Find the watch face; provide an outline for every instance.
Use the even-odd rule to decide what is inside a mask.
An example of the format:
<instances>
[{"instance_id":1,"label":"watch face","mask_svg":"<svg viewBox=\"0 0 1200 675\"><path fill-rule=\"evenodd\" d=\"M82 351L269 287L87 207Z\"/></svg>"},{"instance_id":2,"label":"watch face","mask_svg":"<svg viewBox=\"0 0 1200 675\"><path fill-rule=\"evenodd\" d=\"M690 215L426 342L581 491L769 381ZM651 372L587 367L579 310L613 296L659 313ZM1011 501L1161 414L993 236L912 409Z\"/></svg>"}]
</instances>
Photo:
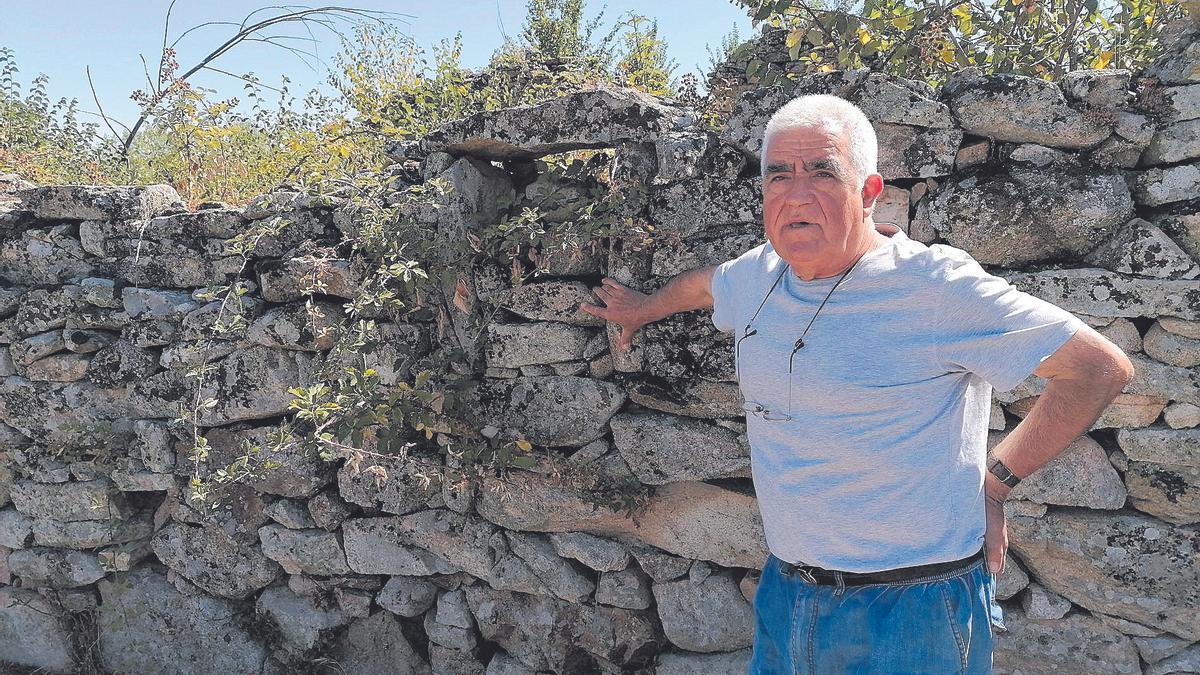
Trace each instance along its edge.
<instances>
[{"instance_id":1,"label":"watch face","mask_svg":"<svg viewBox=\"0 0 1200 675\"><path fill-rule=\"evenodd\" d=\"M1015 487L1021 480L1014 474L998 459L994 459L989 466L989 472L996 476L1001 482L1010 487Z\"/></svg>"}]
</instances>

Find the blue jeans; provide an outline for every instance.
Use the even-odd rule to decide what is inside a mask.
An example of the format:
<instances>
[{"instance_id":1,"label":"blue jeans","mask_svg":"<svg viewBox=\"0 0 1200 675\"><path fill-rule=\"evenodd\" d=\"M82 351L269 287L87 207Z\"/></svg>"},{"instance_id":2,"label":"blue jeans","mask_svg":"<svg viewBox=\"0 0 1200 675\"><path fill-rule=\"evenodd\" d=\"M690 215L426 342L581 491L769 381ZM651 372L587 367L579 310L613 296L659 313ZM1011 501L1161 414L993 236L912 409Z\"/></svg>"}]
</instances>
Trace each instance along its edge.
<instances>
[{"instance_id":1,"label":"blue jeans","mask_svg":"<svg viewBox=\"0 0 1200 675\"><path fill-rule=\"evenodd\" d=\"M995 579L982 560L962 572L930 576L899 583L842 587L812 584L795 575L787 576L780 571L782 560L770 554L754 598L756 624L750 675L886 674L975 675L992 673L992 624L1003 630L1001 609L995 600Z\"/></svg>"}]
</instances>

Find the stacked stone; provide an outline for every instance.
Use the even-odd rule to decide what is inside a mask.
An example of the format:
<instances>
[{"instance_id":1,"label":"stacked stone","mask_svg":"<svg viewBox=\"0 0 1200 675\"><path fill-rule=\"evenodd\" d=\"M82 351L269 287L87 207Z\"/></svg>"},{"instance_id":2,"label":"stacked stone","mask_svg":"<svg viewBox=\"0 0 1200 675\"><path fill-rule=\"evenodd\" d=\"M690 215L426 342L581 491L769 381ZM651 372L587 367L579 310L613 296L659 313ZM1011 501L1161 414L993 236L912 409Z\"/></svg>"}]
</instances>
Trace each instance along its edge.
<instances>
[{"instance_id":1,"label":"stacked stone","mask_svg":"<svg viewBox=\"0 0 1200 675\"><path fill-rule=\"evenodd\" d=\"M559 221L589 199L587 189L539 169L537 158L573 150L603 150L624 223L603 249L538 252L539 275L522 286L494 259L462 268L442 288L449 324L380 322L381 347L365 356L388 387L409 379L412 361L434 350L463 347L473 368L462 424L483 436L520 437L610 481L652 486L651 502L635 519L552 477L545 464L467 489L440 481L423 482L400 462L377 461L369 472L297 454L278 458L282 467L229 489L227 508L208 512L183 498L192 471L207 475L266 438L289 406L287 388L310 383L327 357L332 327L359 281L351 262L321 254L356 226L338 201L276 191L239 210L219 206L188 213L170 187L31 187L0 176L0 438L0 662L67 673L81 665L89 621L99 639L92 656L110 672L189 672L192 662L232 672L282 672L330 658L352 673L743 673L749 660L757 572L768 555L754 493L730 342L698 311L648 326L630 353L613 350L617 330L578 310L602 273L649 292L679 272L727 259L762 242L757 152L768 114L798 92L836 93L856 101L876 124L887 191L875 215L924 242L957 245L1020 288L1074 311L1131 354L1138 376L1089 433L1018 489L1008 507L1013 553L1000 584L1010 631L997 638L997 672L1175 673L1200 669L1200 375L1200 149L1193 124L1200 116L1200 43L1190 36L1142 80L1123 70L1074 72L1060 83L963 71L941 89L860 71L803 76L793 86L747 91L719 133L701 127L691 112L634 91L600 90L451 122L415 143L396 145L399 183L443 179L455 188L437 208L411 213L447 248L504 217L503 204L567 194ZM189 391L186 373L206 359L216 367L202 395L217 400L199 418L212 450L198 466L188 459L189 439L173 422ZM1033 377L993 403L993 444L1029 411L1045 384ZM240 309L247 327L206 341L223 307L199 291L238 280L248 284ZM276 216L292 224L261 242L245 267L225 241Z\"/></svg>"}]
</instances>

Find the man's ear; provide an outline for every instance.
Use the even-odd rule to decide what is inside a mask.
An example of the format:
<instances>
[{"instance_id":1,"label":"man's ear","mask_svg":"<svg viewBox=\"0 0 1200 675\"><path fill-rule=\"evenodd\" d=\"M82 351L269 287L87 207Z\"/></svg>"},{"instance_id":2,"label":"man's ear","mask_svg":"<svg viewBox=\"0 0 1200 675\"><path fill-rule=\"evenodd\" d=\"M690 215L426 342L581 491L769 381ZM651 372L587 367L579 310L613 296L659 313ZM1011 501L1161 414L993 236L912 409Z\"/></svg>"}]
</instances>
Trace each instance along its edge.
<instances>
[{"instance_id":1,"label":"man's ear","mask_svg":"<svg viewBox=\"0 0 1200 675\"><path fill-rule=\"evenodd\" d=\"M878 197L882 194L884 186L882 176L876 172L867 176L862 191L864 214L866 216L872 215Z\"/></svg>"}]
</instances>

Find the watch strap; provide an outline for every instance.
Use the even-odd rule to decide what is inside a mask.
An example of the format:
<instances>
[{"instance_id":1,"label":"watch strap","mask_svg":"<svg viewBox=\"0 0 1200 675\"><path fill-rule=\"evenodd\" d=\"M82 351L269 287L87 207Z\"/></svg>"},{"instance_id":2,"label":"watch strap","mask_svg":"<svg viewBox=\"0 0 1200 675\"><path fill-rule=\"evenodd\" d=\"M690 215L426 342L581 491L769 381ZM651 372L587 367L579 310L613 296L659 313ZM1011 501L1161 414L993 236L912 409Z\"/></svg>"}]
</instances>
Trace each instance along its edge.
<instances>
[{"instance_id":1,"label":"watch strap","mask_svg":"<svg viewBox=\"0 0 1200 675\"><path fill-rule=\"evenodd\" d=\"M1017 486L1021 479L1014 474L1000 459L993 459L988 466L988 470L1002 483L1012 488Z\"/></svg>"}]
</instances>

